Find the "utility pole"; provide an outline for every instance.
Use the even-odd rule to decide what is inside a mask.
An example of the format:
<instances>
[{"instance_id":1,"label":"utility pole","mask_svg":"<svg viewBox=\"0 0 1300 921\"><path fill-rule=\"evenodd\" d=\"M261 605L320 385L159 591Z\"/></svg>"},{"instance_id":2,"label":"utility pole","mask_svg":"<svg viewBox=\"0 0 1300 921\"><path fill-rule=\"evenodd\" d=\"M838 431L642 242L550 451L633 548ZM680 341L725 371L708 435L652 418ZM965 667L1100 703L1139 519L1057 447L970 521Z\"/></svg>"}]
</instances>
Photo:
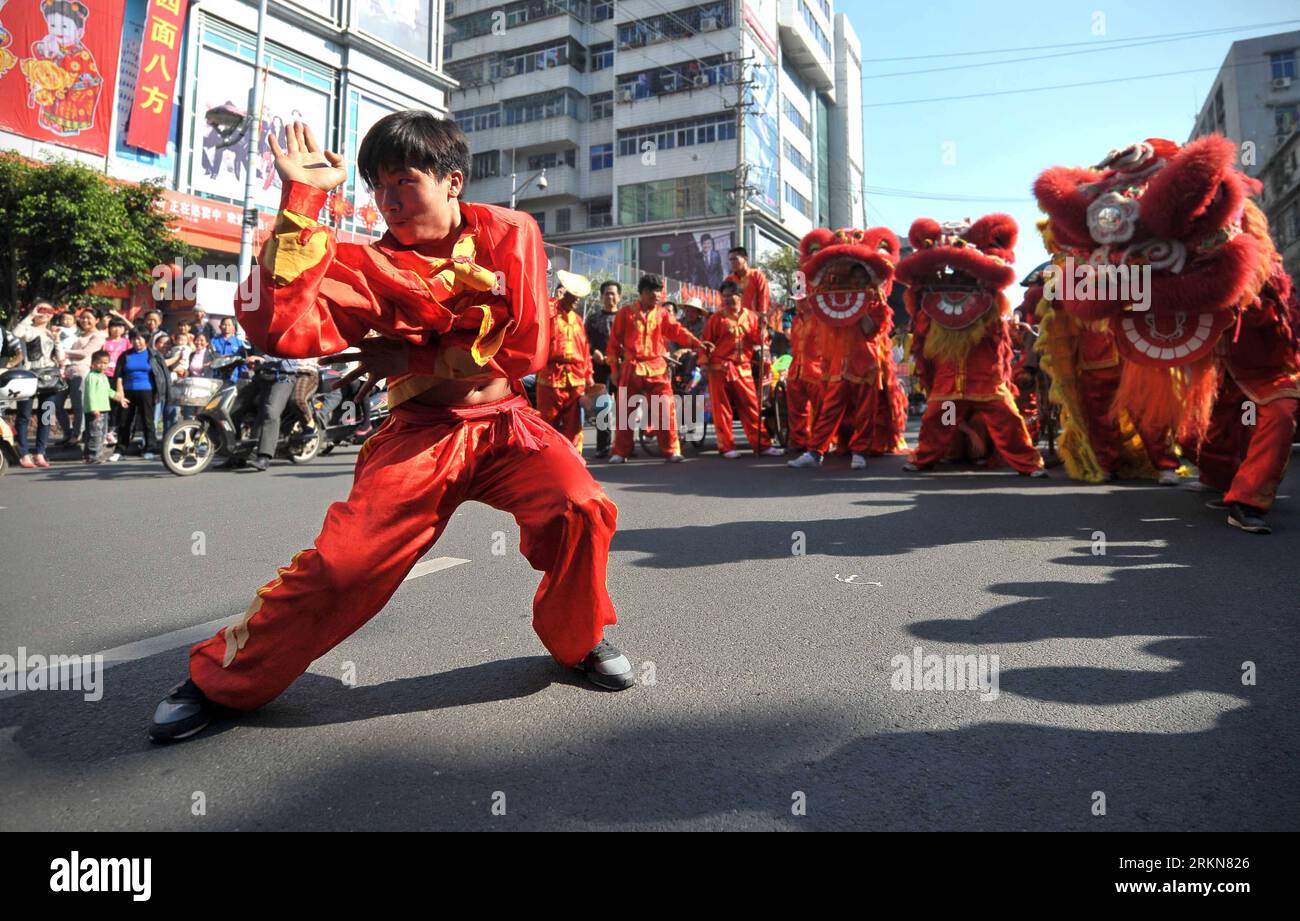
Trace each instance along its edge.
<instances>
[{"instance_id":1,"label":"utility pole","mask_svg":"<svg viewBox=\"0 0 1300 921\"><path fill-rule=\"evenodd\" d=\"M254 83L249 96L248 121L249 154L245 169L246 178L239 259L239 277L241 284L251 273L251 265L255 231L258 225L258 210L256 205L254 179L254 162L261 139L261 122L263 95L263 74L266 34L267 0L259 0L254 75Z\"/></svg>"},{"instance_id":2,"label":"utility pole","mask_svg":"<svg viewBox=\"0 0 1300 921\"><path fill-rule=\"evenodd\" d=\"M737 116L737 161L735 169L735 184L736 218L734 246L744 246L744 229L745 209L750 191L748 183L748 165L745 158L745 129L746 115L750 104L747 100L747 90L755 81L749 76L748 68L755 56L749 55L742 57L737 57L732 61L736 69L735 79L728 84L737 86L737 100L734 106Z\"/></svg>"}]
</instances>

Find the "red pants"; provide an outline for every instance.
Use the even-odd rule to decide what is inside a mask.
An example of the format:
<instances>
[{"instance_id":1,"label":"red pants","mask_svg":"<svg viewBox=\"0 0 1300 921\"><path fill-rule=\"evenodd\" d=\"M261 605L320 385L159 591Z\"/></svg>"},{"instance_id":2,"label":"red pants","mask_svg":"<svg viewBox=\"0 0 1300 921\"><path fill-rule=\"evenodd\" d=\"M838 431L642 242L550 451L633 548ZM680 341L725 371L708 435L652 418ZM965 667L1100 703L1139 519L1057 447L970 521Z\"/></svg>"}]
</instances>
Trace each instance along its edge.
<instances>
[{"instance_id":1,"label":"red pants","mask_svg":"<svg viewBox=\"0 0 1300 921\"><path fill-rule=\"evenodd\" d=\"M1121 373L1119 367L1084 371L1080 373L1079 393L1090 443L1101 469L1114 474L1119 468L1122 437L1118 419L1112 416L1112 405L1119 386ZM1171 434L1167 431L1152 430L1140 430L1144 448L1152 465L1156 470L1176 470L1180 464L1173 450Z\"/></svg>"},{"instance_id":2,"label":"red pants","mask_svg":"<svg viewBox=\"0 0 1300 921\"><path fill-rule=\"evenodd\" d=\"M821 403L822 387L820 382L800 379L788 379L786 393L789 430L789 448L803 452L812 449L811 430L817 407Z\"/></svg>"},{"instance_id":3,"label":"red pants","mask_svg":"<svg viewBox=\"0 0 1300 921\"><path fill-rule=\"evenodd\" d=\"M1022 473L1029 473L1043 466L1041 456L1031 441L1023 419L1019 414L1010 395L1006 394L991 400L932 400L928 403L922 419L917 448L912 462L922 468L929 467L943 459L961 422L982 421L994 448L1008 465ZM944 406L948 401L955 405L955 418L951 424L943 424Z\"/></svg>"},{"instance_id":4,"label":"red pants","mask_svg":"<svg viewBox=\"0 0 1300 921\"><path fill-rule=\"evenodd\" d=\"M716 432L718 449L721 454L735 449L733 418L738 413L750 448L756 452L767 449L772 444L760 421L758 399L753 376L749 368L743 368L731 382L723 371L709 371L709 389L712 405L712 414Z\"/></svg>"},{"instance_id":5,"label":"red pants","mask_svg":"<svg viewBox=\"0 0 1300 921\"><path fill-rule=\"evenodd\" d=\"M605 627L617 621L606 588L607 551L616 525L617 509L590 475L570 443L542 421L521 396L479 406L427 407L403 403L365 445L359 455L349 498L331 505L314 547L298 552L274 579L259 589L240 623L225 628L191 650L191 677L212 701L242 710L255 709L276 697L315 660L366 623L386 604L416 562L433 546L458 505L471 499L513 514L521 529L520 551L543 576L533 601L533 626L545 647L562 665L576 665L600 641Z\"/></svg>"},{"instance_id":6,"label":"red pants","mask_svg":"<svg viewBox=\"0 0 1300 921\"><path fill-rule=\"evenodd\" d=\"M847 448L854 453L867 453L870 446L875 417L876 395L880 392L866 384L842 380L823 383L820 405L817 409L809 437L809 450L821 454L828 452L842 422L849 431Z\"/></svg>"},{"instance_id":7,"label":"red pants","mask_svg":"<svg viewBox=\"0 0 1300 921\"><path fill-rule=\"evenodd\" d=\"M537 386L537 408L543 420L555 428L572 442L577 450L581 453L583 445L582 416L580 402L584 389L575 387L556 388L539 382Z\"/></svg>"},{"instance_id":8,"label":"red pants","mask_svg":"<svg viewBox=\"0 0 1300 921\"><path fill-rule=\"evenodd\" d=\"M661 452L666 456L681 454L681 449L678 435L675 405L670 382L667 377L649 378L632 374L619 386L620 393L614 395L616 405L621 398L623 404L615 406L614 421L616 428L613 449L613 453L626 458L631 456L633 449L633 430L627 423L633 422L633 411L641 403L642 425L648 419L655 432ZM637 395L644 396L645 402L632 400Z\"/></svg>"},{"instance_id":9,"label":"red pants","mask_svg":"<svg viewBox=\"0 0 1300 921\"><path fill-rule=\"evenodd\" d=\"M1226 373L1213 409L1208 432L1199 452L1200 480L1206 484L1225 493L1224 502L1239 503L1264 511L1271 509L1279 485L1286 473L1296 426L1297 399L1285 398L1256 406L1256 417L1254 426L1242 424L1243 404L1248 398Z\"/></svg>"}]
</instances>

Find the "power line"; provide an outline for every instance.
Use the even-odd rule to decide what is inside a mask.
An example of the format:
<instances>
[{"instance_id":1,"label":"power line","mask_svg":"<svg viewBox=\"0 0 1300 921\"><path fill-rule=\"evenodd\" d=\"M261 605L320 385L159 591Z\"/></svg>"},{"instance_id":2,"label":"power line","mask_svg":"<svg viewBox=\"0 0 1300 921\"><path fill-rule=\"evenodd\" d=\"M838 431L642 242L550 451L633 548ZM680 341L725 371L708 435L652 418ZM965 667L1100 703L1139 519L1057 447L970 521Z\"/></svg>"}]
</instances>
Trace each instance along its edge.
<instances>
[{"instance_id":1,"label":"power line","mask_svg":"<svg viewBox=\"0 0 1300 921\"><path fill-rule=\"evenodd\" d=\"M1201 30L1196 32L1174 33L1164 33L1113 39L1106 39L1069 43L1054 43L1046 45L954 52L886 58L862 59L862 63L880 63L915 60L958 57L989 54L1014 53L1102 44L1109 44L1160 38L1168 38L1178 36L1194 36L1215 30ZM1293 24L1298 20L1287 20L1239 27L1241 29L1270 28L1275 26Z\"/></svg>"},{"instance_id":2,"label":"power line","mask_svg":"<svg viewBox=\"0 0 1300 921\"><path fill-rule=\"evenodd\" d=\"M1135 41L1131 44L1087 48L1079 50L1027 57L956 65L952 66L909 71L862 75L862 80L927 74L984 67L1023 63L1078 55L1117 51L1152 45L1189 40L1186 36L1145 41ZM1206 37L1207 35L1249 30L1257 27L1240 27L1242 28L1217 30L1196 35L1191 37Z\"/></svg>"},{"instance_id":3,"label":"power line","mask_svg":"<svg viewBox=\"0 0 1300 921\"><path fill-rule=\"evenodd\" d=\"M965 100L1039 92L1061 89L1071 89L1189 74L1222 70L1224 65L1199 68L1159 73L1139 75L1101 80L1096 80L1067 84L1062 84L952 96L926 98L863 104L862 109ZM1263 58L1225 66L1232 67L1247 66L1262 63Z\"/></svg>"}]
</instances>

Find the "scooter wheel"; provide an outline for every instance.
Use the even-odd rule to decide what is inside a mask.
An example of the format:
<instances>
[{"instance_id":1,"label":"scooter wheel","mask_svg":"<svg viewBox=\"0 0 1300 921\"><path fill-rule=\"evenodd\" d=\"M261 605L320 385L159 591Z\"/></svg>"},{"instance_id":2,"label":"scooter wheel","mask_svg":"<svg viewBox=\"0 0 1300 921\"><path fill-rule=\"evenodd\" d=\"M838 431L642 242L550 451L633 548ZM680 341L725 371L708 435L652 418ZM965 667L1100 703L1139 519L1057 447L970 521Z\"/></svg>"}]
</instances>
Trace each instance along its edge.
<instances>
[{"instance_id":1,"label":"scooter wheel","mask_svg":"<svg viewBox=\"0 0 1300 921\"><path fill-rule=\"evenodd\" d=\"M200 420L180 420L166 431L162 441L161 455L165 467L174 474L180 476L191 476L203 472L212 462L216 455L216 446L210 436L207 423Z\"/></svg>"}]
</instances>

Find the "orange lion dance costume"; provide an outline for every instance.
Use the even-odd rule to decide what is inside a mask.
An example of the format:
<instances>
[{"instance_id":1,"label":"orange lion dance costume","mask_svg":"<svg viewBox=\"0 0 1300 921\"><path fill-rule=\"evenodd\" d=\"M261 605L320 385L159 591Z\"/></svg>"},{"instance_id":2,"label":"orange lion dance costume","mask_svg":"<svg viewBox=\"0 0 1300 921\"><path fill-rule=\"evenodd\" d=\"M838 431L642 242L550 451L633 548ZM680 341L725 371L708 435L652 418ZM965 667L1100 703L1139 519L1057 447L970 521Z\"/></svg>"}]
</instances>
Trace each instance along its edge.
<instances>
[{"instance_id":1,"label":"orange lion dance costume","mask_svg":"<svg viewBox=\"0 0 1300 921\"><path fill-rule=\"evenodd\" d=\"M1012 383L1012 345L1007 324L1011 309L1003 290L1016 280L1012 262L1018 231L1015 221L1006 214L990 214L972 223L966 221L943 224L925 217L915 221L908 234L915 251L903 259L898 268L898 279L909 286L904 299L915 329L912 348L919 380L928 397L916 450L907 470L927 470L946 457L959 431L982 429L1003 461L1023 475L1041 475L1043 463L1016 405Z\"/></svg>"}]
</instances>

